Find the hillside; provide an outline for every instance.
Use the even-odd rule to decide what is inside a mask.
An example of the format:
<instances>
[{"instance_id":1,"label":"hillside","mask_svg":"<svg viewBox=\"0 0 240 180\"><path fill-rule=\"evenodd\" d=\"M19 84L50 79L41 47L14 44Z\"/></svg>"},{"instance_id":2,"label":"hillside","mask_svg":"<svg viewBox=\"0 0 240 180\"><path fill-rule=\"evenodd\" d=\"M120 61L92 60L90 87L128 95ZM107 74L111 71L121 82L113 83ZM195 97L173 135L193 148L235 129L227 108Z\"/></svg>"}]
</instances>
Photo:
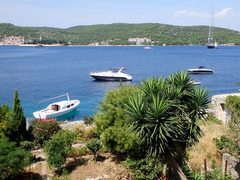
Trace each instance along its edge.
<instances>
[{"instance_id":1,"label":"hillside","mask_svg":"<svg viewBox=\"0 0 240 180\"><path fill-rule=\"evenodd\" d=\"M2 23L0 26L0 39L7 36L21 36L25 37L25 43L35 43L41 41L41 43L65 43L69 42L74 45L85 45L97 43L99 44L120 45L129 45L134 43L128 42L128 38L142 38L146 37L152 40L152 44L157 45L167 44L176 45L186 45L193 44L202 45L206 44L208 33L208 26L175 26L171 25L147 23L143 24L118 24L98 25L78 26L65 29L58 28L40 27L25 27L15 26L11 24ZM222 28L214 27L214 36L217 40L219 44L235 43L236 45L240 45L240 32Z\"/></svg>"}]
</instances>

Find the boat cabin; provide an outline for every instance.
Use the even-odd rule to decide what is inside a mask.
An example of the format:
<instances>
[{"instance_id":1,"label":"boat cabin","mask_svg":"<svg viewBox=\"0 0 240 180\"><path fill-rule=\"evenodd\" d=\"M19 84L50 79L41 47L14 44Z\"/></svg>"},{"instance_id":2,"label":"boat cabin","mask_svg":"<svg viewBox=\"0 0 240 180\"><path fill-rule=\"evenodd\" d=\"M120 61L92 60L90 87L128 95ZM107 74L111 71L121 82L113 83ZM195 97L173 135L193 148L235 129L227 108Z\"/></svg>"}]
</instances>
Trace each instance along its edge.
<instances>
[{"instance_id":1,"label":"boat cabin","mask_svg":"<svg viewBox=\"0 0 240 180\"><path fill-rule=\"evenodd\" d=\"M52 104L51 109L51 110L58 111L60 109L59 105L55 104Z\"/></svg>"}]
</instances>

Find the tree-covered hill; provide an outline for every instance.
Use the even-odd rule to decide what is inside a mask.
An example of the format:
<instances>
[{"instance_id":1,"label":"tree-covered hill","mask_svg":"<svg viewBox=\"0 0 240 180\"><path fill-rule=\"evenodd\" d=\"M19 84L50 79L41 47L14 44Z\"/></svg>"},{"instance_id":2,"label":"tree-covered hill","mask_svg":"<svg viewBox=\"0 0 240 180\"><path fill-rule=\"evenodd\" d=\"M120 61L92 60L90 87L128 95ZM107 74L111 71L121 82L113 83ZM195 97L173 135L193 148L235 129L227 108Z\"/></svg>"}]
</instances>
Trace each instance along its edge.
<instances>
[{"instance_id":1,"label":"tree-covered hill","mask_svg":"<svg viewBox=\"0 0 240 180\"><path fill-rule=\"evenodd\" d=\"M2 23L0 26L0 39L6 36L24 36L27 43L41 40L43 44L44 43L69 42L72 44L83 45L94 44L92 43L115 45L126 45L131 44L128 40L128 38L142 38L146 37L152 40L153 44L157 45L166 44L173 45L206 44L207 40L208 32L208 26L177 26L153 23L135 24L120 24L122 23L115 24L99 25L77 26L65 29L58 28L40 27L25 27L15 26L11 24ZM234 43L240 46L240 32L222 28L214 27L214 38L216 38L217 42L221 44Z\"/></svg>"}]
</instances>

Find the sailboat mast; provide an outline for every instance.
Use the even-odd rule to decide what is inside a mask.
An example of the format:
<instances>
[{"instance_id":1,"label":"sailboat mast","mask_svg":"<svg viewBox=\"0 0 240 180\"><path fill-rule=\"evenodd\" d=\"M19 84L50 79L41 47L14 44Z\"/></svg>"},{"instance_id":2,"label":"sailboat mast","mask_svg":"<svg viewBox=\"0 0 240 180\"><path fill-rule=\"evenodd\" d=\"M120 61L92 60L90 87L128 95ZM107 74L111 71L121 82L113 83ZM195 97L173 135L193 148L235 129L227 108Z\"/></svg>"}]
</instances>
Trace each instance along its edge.
<instances>
[{"instance_id":1,"label":"sailboat mast","mask_svg":"<svg viewBox=\"0 0 240 180\"><path fill-rule=\"evenodd\" d=\"M209 26L208 41L207 47L210 48L217 48L217 44L216 39L214 43L213 32L214 22L215 18L215 14L213 10L213 8L211 8L210 24Z\"/></svg>"},{"instance_id":2,"label":"sailboat mast","mask_svg":"<svg viewBox=\"0 0 240 180\"><path fill-rule=\"evenodd\" d=\"M209 29L208 39L208 43L213 43L213 22L214 24L213 20L214 22L214 17L213 8L211 8L210 22Z\"/></svg>"}]
</instances>

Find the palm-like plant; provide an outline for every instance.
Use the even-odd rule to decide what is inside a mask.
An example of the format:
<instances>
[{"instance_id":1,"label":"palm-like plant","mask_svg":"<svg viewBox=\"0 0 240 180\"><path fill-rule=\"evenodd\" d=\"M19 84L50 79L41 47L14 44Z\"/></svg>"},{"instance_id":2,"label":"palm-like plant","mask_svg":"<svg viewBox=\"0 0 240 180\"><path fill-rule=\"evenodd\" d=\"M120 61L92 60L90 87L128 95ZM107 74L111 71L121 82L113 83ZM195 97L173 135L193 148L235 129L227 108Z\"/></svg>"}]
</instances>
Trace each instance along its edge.
<instances>
[{"instance_id":1,"label":"palm-like plant","mask_svg":"<svg viewBox=\"0 0 240 180\"><path fill-rule=\"evenodd\" d=\"M201 134L201 131L197 123L197 120L205 117L207 107L209 102L208 93L203 89L193 85L191 77L186 73L182 72L171 75L167 79L159 78L161 79L153 78L142 82L139 86L141 93L137 94L130 98L129 103L125 106L132 117L132 123L133 129L145 143L149 153L153 156L163 158L166 162L172 174L174 174L180 178L180 174L175 171L182 172L178 165L181 165L185 157L186 148L197 142Z\"/></svg>"}]
</instances>

